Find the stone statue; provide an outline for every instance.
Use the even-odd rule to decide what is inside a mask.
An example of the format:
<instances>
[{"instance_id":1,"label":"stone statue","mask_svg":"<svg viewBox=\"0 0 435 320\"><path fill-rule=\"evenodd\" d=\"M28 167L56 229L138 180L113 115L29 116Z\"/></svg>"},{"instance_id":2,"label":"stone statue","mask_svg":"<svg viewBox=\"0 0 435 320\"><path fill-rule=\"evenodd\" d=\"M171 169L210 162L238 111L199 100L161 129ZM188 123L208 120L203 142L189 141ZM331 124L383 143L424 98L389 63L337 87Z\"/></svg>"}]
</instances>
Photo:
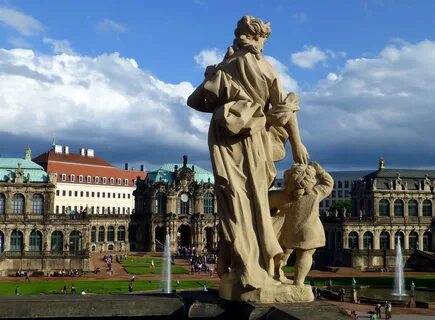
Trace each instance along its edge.
<instances>
[{"instance_id":1,"label":"stone statue","mask_svg":"<svg viewBox=\"0 0 435 320\"><path fill-rule=\"evenodd\" d=\"M298 164L293 165L292 168L284 173L284 190L274 190L269 193L270 206L272 211L279 210L273 217L273 224L279 242L284 252L281 261L281 266L286 266L288 258L294 250L296 254L294 285L303 285L306 276L310 270L313 261L312 257L316 248L325 246L325 236L324 229L319 217L319 203L331 193L334 183L332 177L318 164L313 161L310 165ZM279 268L279 280L284 283L288 282L281 268Z\"/></svg>"},{"instance_id":2,"label":"stone statue","mask_svg":"<svg viewBox=\"0 0 435 320\"><path fill-rule=\"evenodd\" d=\"M309 287L284 284L275 277L281 265L283 251L275 234L270 213L268 191L274 181L276 174L274 162L285 158L285 141L290 140L294 162L304 164L308 164L308 154L300 138L296 113L299 109L299 98L293 93L285 94L275 70L263 55L263 46L271 31L269 24L250 16L244 16L238 23L233 44L228 50L222 62L217 65L206 67L205 79L188 98L187 104L198 111L212 113L208 141L215 180L215 192L220 216L218 272L221 278L219 293L222 298L241 301L264 302L310 301L314 298Z\"/></svg>"}]
</instances>

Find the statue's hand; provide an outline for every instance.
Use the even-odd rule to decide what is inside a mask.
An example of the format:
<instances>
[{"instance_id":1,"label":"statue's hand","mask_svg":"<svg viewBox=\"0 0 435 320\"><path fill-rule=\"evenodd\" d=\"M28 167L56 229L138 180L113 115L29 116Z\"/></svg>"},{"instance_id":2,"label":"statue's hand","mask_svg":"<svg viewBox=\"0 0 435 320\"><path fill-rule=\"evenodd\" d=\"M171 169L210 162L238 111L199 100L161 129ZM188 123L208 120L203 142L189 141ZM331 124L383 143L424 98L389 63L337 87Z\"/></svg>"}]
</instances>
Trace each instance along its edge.
<instances>
[{"instance_id":1,"label":"statue's hand","mask_svg":"<svg viewBox=\"0 0 435 320\"><path fill-rule=\"evenodd\" d=\"M309 155L307 150L305 146L301 143L299 143L292 148L293 158L294 162L297 163L306 164L308 163Z\"/></svg>"}]
</instances>

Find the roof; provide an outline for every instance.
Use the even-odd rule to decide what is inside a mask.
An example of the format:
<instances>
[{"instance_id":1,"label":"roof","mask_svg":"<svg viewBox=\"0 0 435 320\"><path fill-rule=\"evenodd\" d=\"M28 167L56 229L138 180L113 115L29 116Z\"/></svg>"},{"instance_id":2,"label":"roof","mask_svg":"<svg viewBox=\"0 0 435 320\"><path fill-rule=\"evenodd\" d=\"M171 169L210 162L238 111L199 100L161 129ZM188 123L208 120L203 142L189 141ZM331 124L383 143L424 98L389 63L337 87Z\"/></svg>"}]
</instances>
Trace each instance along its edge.
<instances>
[{"instance_id":1,"label":"roof","mask_svg":"<svg viewBox=\"0 0 435 320\"><path fill-rule=\"evenodd\" d=\"M398 174L399 174L401 178L419 179L423 179L427 176L430 178L435 178L435 170L415 169L384 169L386 168L369 173L364 177L371 178L397 178Z\"/></svg>"},{"instance_id":2,"label":"roof","mask_svg":"<svg viewBox=\"0 0 435 320\"><path fill-rule=\"evenodd\" d=\"M415 169L388 169L384 168L372 172L363 177L364 181L375 184L374 187L381 190L390 190L393 188L400 188L397 190L403 190L403 188L407 190L422 190L424 184L433 185L433 179L435 179L435 170ZM398 185L400 187L393 187Z\"/></svg>"},{"instance_id":3,"label":"roof","mask_svg":"<svg viewBox=\"0 0 435 320\"><path fill-rule=\"evenodd\" d=\"M327 172L335 179L341 179L356 180L363 177L364 176L371 173L373 171L367 170L355 170L353 171L333 171Z\"/></svg>"},{"instance_id":4,"label":"roof","mask_svg":"<svg viewBox=\"0 0 435 320\"><path fill-rule=\"evenodd\" d=\"M16 169L18 168L19 164L23 170L23 177L29 177L29 182L41 183L48 182L48 175L45 171L43 167L34 162L30 160L26 160L21 158L0 158L0 182L6 182L10 180L15 174Z\"/></svg>"},{"instance_id":5,"label":"roof","mask_svg":"<svg viewBox=\"0 0 435 320\"><path fill-rule=\"evenodd\" d=\"M57 182L62 183L66 182L61 180L62 178L62 174L67 174L67 183L80 183L78 178L81 174L86 182L86 176L99 177L100 180L98 184L102 184L102 178L107 177L107 185L110 186L109 182L111 178L115 179L115 185L117 185L116 180L120 178L122 181L122 186L125 186L124 180L128 178L128 186L134 186L136 178L139 177L144 180L146 176L146 172L142 171L124 170L118 168L106 161L96 156L91 157L86 155L82 155L77 153L56 153L53 149L34 158L33 161L41 164L48 173L57 173ZM69 181L71 174L75 176L74 182ZM94 184L96 180L92 179L92 183Z\"/></svg>"},{"instance_id":6,"label":"roof","mask_svg":"<svg viewBox=\"0 0 435 320\"><path fill-rule=\"evenodd\" d=\"M147 181L161 181L170 183L174 181L175 166L177 166L179 169L183 167L183 163L167 163L162 165L159 169L152 171L148 172L147 177ZM212 173L200 167L191 164L187 164L187 167L194 171L194 181L198 183L203 183L207 182L214 183L214 177Z\"/></svg>"}]
</instances>

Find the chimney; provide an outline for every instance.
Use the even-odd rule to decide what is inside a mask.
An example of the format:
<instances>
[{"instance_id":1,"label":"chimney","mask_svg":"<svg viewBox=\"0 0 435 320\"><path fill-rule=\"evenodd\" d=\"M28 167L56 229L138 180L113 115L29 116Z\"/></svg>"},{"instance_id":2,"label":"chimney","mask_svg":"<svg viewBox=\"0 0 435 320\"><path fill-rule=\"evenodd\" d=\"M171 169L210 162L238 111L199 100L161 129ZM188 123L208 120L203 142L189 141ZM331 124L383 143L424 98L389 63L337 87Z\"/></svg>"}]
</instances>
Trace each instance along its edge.
<instances>
[{"instance_id":1,"label":"chimney","mask_svg":"<svg viewBox=\"0 0 435 320\"><path fill-rule=\"evenodd\" d=\"M140 165L140 171L142 171L143 173L144 169L144 165L142 165L144 164Z\"/></svg>"},{"instance_id":2,"label":"chimney","mask_svg":"<svg viewBox=\"0 0 435 320\"><path fill-rule=\"evenodd\" d=\"M85 148L81 148L80 151L80 155L82 156L86 156L86 153Z\"/></svg>"},{"instance_id":3,"label":"chimney","mask_svg":"<svg viewBox=\"0 0 435 320\"><path fill-rule=\"evenodd\" d=\"M62 154L63 152L62 153L63 148L62 145L55 145L54 148L55 153Z\"/></svg>"},{"instance_id":4,"label":"chimney","mask_svg":"<svg viewBox=\"0 0 435 320\"><path fill-rule=\"evenodd\" d=\"M86 152L88 157L94 157L94 149L87 149Z\"/></svg>"},{"instance_id":5,"label":"chimney","mask_svg":"<svg viewBox=\"0 0 435 320\"><path fill-rule=\"evenodd\" d=\"M188 159L187 155L184 155L183 158L183 167L186 167L187 165L187 159Z\"/></svg>"},{"instance_id":6,"label":"chimney","mask_svg":"<svg viewBox=\"0 0 435 320\"><path fill-rule=\"evenodd\" d=\"M64 148L64 152L65 154L69 154L69 146L65 146Z\"/></svg>"},{"instance_id":7,"label":"chimney","mask_svg":"<svg viewBox=\"0 0 435 320\"><path fill-rule=\"evenodd\" d=\"M128 163L125 163L125 170L128 170L129 166Z\"/></svg>"}]
</instances>

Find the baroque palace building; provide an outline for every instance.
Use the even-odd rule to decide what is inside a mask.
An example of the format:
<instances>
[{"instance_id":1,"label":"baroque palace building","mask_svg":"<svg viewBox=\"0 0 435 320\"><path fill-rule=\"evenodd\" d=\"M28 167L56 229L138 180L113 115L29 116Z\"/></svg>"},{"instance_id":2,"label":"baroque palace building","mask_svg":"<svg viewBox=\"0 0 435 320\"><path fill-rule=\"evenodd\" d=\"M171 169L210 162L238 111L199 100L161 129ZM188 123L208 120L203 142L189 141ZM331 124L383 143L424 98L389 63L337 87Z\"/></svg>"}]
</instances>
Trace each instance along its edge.
<instances>
[{"instance_id":1,"label":"baroque palace building","mask_svg":"<svg viewBox=\"0 0 435 320\"><path fill-rule=\"evenodd\" d=\"M405 268L420 270L430 270L435 271L435 256L434 252L435 244L435 213L434 209L435 193L435 170L391 169L386 168L382 159L377 170L366 175L354 184L351 194L352 198L352 210L351 215L322 217L327 241L326 247L320 250L317 254L318 262L322 264L348 266L364 269L389 269L394 267L396 251L399 238L405 261Z\"/></svg>"},{"instance_id":2,"label":"baroque palace building","mask_svg":"<svg viewBox=\"0 0 435 320\"><path fill-rule=\"evenodd\" d=\"M164 164L157 171L149 171L146 179L138 181L137 188L135 192L135 213L131 216L130 239L131 249L145 251L162 251L166 235L169 235L172 250L176 252L179 247L194 247L198 250L215 250L217 246L217 228L218 220L214 190L214 179L213 174L199 167L187 163L187 156L183 156L183 164L178 163Z\"/></svg>"}]
</instances>

